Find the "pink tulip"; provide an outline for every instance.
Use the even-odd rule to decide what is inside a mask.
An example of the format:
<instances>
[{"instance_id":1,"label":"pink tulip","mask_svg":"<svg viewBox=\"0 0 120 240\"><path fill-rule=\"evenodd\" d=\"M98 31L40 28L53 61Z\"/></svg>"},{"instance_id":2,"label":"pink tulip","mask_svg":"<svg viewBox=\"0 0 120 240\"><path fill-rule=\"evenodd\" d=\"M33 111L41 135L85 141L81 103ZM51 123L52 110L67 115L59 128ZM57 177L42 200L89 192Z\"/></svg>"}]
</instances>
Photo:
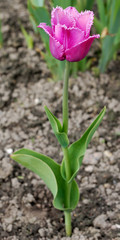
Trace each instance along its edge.
<instances>
[{"instance_id":1,"label":"pink tulip","mask_svg":"<svg viewBox=\"0 0 120 240\"><path fill-rule=\"evenodd\" d=\"M66 59L68 61L72 62L76 62L82 60L87 54L89 50L94 39L100 37L100 35L96 35L90 36L90 30L93 23L93 21L94 15L92 11L87 11L79 13L74 7L69 7L65 9L62 9L61 7L57 7L53 9L51 16L51 27L46 25L46 23L42 23L37 27L44 29L45 32L49 35L50 39L50 50L52 54L56 59L61 60L61 61Z\"/></svg>"}]
</instances>

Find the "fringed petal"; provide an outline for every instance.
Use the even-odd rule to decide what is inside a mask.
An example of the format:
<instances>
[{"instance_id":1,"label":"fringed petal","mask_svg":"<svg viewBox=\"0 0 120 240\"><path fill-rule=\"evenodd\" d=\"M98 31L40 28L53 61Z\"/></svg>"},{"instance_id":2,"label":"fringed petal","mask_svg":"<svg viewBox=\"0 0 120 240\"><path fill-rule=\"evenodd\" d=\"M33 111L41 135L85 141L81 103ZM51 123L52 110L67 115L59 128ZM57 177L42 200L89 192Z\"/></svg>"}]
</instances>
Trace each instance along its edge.
<instances>
[{"instance_id":1,"label":"fringed petal","mask_svg":"<svg viewBox=\"0 0 120 240\"><path fill-rule=\"evenodd\" d=\"M56 40L58 39L55 39L52 32L52 28L51 27L46 25L46 23L41 23L38 27L43 29L50 37L50 49L51 53L53 56L54 57L59 60L61 60L61 61L65 59L64 51L64 47L61 45L59 41Z\"/></svg>"},{"instance_id":2,"label":"fringed petal","mask_svg":"<svg viewBox=\"0 0 120 240\"><path fill-rule=\"evenodd\" d=\"M54 57L57 59L62 61L65 60L65 53L64 48L55 38L51 37L50 38L50 49L51 53L53 56Z\"/></svg>"},{"instance_id":3,"label":"fringed petal","mask_svg":"<svg viewBox=\"0 0 120 240\"><path fill-rule=\"evenodd\" d=\"M67 7L64 11L68 14L72 16L73 18L77 19L79 16L79 12L75 9L77 8L73 7L69 6L70 7Z\"/></svg>"},{"instance_id":4,"label":"fringed petal","mask_svg":"<svg viewBox=\"0 0 120 240\"><path fill-rule=\"evenodd\" d=\"M55 28L55 34L54 32L55 36L54 34L55 39L56 39L63 45L64 49L68 49L83 41L84 39L84 32L81 30L77 28L67 28L66 26L56 25Z\"/></svg>"},{"instance_id":5,"label":"fringed petal","mask_svg":"<svg viewBox=\"0 0 120 240\"><path fill-rule=\"evenodd\" d=\"M75 25L75 21L73 17L65 12L65 10L60 7L57 7L53 9L51 16L51 24L54 31L54 26L58 24L63 25L65 25L67 27L74 27Z\"/></svg>"},{"instance_id":6,"label":"fringed petal","mask_svg":"<svg viewBox=\"0 0 120 240\"><path fill-rule=\"evenodd\" d=\"M88 37L90 33L91 25L92 27L94 17L94 13L91 11L84 11L86 12L82 12L80 13L78 18L76 18L76 23L77 27L81 29L81 30L85 32L86 37Z\"/></svg>"},{"instance_id":7,"label":"fringed petal","mask_svg":"<svg viewBox=\"0 0 120 240\"><path fill-rule=\"evenodd\" d=\"M72 62L76 62L82 60L87 54L90 48L92 43L95 38L99 38L100 37L99 33L98 35L94 35L89 37L89 38L82 42L81 42L75 46L70 49L67 49L65 52L66 56L66 60Z\"/></svg>"},{"instance_id":8,"label":"fringed petal","mask_svg":"<svg viewBox=\"0 0 120 240\"><path fill-rule=\"evenodd\" d=\"M41 28L50 36L52 36L52 28L51 27L46 25L46 23L41 23L36 27Z\"/></svg>"}]
</instances>

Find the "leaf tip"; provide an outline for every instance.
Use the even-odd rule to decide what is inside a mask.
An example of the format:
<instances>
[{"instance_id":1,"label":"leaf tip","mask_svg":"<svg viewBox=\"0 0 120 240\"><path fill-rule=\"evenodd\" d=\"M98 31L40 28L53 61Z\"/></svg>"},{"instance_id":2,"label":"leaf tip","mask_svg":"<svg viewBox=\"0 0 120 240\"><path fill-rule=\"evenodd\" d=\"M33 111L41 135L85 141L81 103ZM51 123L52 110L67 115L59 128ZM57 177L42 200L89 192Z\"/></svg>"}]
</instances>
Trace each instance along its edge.
<instances>
[{"instance_id":1,"label":"leaf tip","mask_svg":"<svg viewBox=\"0 0 120 240\"><path fill-rule=\"evenodd\" d=\"M104 113L105 115L106 110L106 106L105 105L103 109Z\"/></svg>"},{"instance_id":2,"label":"leaf tip","mask_svg":"<svg viewBox=\"0 0 120 240\"><path fill-rule=\"evenodd\" d=\"M46 113L47 114L49 110L47 106L45 105L44 104L44 109Z\"/></svg>"},{"instance_id":3,"label":"leaf tip","mask_svg":"<svg viewBox=\"0 0 120 240\"><path fill-rule=\"evenodd\" d=\"M44 105L44 109L48 108L46 107L48 106Z\"/></svg>"}]
</instances>

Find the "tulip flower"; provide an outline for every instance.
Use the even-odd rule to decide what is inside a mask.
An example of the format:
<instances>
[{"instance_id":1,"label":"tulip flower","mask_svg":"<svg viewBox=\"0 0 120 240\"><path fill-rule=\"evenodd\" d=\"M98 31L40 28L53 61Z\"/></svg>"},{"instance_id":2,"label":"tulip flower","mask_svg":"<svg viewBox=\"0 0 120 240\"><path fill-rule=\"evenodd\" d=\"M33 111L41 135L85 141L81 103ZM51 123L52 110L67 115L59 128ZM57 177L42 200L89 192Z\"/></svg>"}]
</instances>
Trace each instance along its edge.
<instances>
[{"instance_id":1,"label":"tulip flower","mask_svg":"<svg viewBox=\"0 0 120 240\"><path fill-rule=\"evenodd\" d=\"M66 63L63 88L63 104L62 108L63 112L63 118L62 123L53 115L49 109L45 105L45 111L49 120L54 133L60 145L63 152L63 159L61 164L56 163L54 160L40 153L38 153L28 149L22 149L12 154L12 158L19 163L31 170L43 179L53 195L53 203L54 207L64 212L65 218L65 225L66 235L70 236L72 232L71 219L71 213L76 207L78 203L79 199L79 189L75 178L78 172L81 165L88 145L94 133L98 127L102 120L106 109L104 108L93 122L88 128L82 136L82 137L70 145L69 146L68 127L68 118L69 114L68 107L68 93L70 66L70 62L80 61L82 59L86 56L92 43L95 38L99 38L99 35L90 36L90 31L93 21L93 12L87 11L80 13L73 7L69 7L63 10L60 6L52 10L51 27L46 25L45 23L41 23L38 27L43 28L50 37L50 49L52 54L56 59L61 60L67 60Z\"/></svg>"},{"instance_id":2,"label":"tulip flower","mask_svg":"<svg viewBox=\"0 0 120 240\"><path fill-rule=\"evenodd\" d=\"M87 11L79 13L74 7L69 7L65 9L62 9L61 7L57 7L53 9L51 16L51 27L46 25L46 23L40 23L39 28L41 28L49 35L50 39L50 49L51 53L56 59L61 60L61 61L66 59L67 61L72 62L76 62L82 60L87 54L90 48L92 43L95 38L99 38L100 36L99 34L91 36L90 35L91 25L92 27L94 15L92 11Z\"/></svg>"}]
</instances>

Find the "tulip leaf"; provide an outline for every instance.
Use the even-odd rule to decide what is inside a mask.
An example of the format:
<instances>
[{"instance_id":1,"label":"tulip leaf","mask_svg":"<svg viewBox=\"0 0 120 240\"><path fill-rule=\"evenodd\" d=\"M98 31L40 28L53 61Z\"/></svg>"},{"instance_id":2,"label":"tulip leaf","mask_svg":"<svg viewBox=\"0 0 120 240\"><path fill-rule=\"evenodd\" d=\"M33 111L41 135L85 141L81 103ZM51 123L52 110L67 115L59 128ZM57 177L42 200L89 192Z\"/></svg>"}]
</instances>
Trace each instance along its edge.
<instances>
[{"instance_id":1,"label":"tulip leaf","mask_svg":"<svg viewBox=\"0 0 120 240\"><path fill-rule=\"evenodd\" d=\"M79 199L79 190L76 182L74 180L71 185L71 190L70 207L68 208L65 207L65 198L66 186L66 182L62 177L60 171L60 165L58 164L52 159L46 156L28 149L21 149L12 154L11 157L14 160L35 173L44 181L52 193L54 198L53 203L54 207L60 210L65 211L71 211L77 206Z\"/></svg>"},{"instance_id":2,"label":"tulip leaf","mask_svg":"<svg viewBox=\"0 0 120 240\"><path fill-rule=\"evenodd\" d=\"M59 6L63 7L61 8L66 8L70 6L71 6L71 0L53 0L54 6L54 7Z\"/></svg>"},{"instance_id":3,"label":"tulip leaf","mask_svg":"<svg viewBox=\"0 0 120 240\"><path fill-rule=\"evenodd\" d=\"M120 44L120 27L115 37L114 45L115 44L116 45Z\"/></svg>"},{"instance_id":4,"label":"tulip leaf","mask_svg":"<svg viewBox=\"0 0 120 240\"><path fill-rule=\"evenodd\" d=\"M45 111L52 127L54 133L58 141L62 147L66 148L68 146L69 142L67 135L65 132L62 132L62 127L60 122L50 111L47 107L46 105L45 107Z\"/></svg>"},{"instance_id":5,"label":"tulip leaf","mask_svg":"<svg viewBox=\"0 0 120 240\"><path fill-rule=\"evenodd\" d=\"M100 72L104 72L107 66L111 59L116 55L118 50L119 50L119 44L120 43L116 44L116 40L117 42L119 41L115 39L119 31L119 24L118 24L120 21L120 5L119 1L114 0L110 1L107 1L107 6L104 2L103 4L103 1L97 0L97 4L99 1L100 6L104 5L105 9L106 17L105 15L106 21L106 23L103 19L103 22L100 18L101 21L104 25L104 27L107 27L108 31L108 36L102 39L102 52L101 57L99 62L99 66Z\"/></svg>"},{"instance_id":6,"label":"tulip leaf","mask_svg":"<svg viewBox=\"0 0 120 240\"><path fill-rule=\"evenodd\" d=\"M84 10L89 9L87 10L91 10L93 6L94 2L94 0L88 1L90 0L87 0L86 5Z\"/></svg>"},{"instance_id":7,"label":"tulip leaf","mask_svg":"<svg viewBox=\"0 0 120 240\"><path fill-rule=\"evenodd\" d=\"M94 18L94 25L96 29L97 33L101 34L102 30L104 29L104 25L100 20L95 17Z\"/></svg>"},{"instance_id":8,"label":"tulip leaf","mask_svg":"<svg viewBox=\"0 0 120 240\"><path fill-rule=\"evenodd\" d=\"M106 18L105 9L104 2L100 0L97 0L97 4L100 17L101 22L104 24L106 24Z\"/></svg>"},{"instance_id":9,"label":"tulip leaf","mask_svg":"<svg viewBox=\"0 0 120 240\"><path fill-rule=\"evenodd\" d=\"M49 26L50 24L50 17L49 13L43 4L42 3L40 7L40 4L39 6L36 4L33 4L33 0L28 0L27 5L28 3L28 9L30 13L34 18L36 22L37 25L41 23L39 22L46 22ZM37 3L37 1L35 2Z\"/></svg>"},{"instance_id":10,"label":"tulip leaf","mask_svg":"<svg viewBox=\"0 0 120 240\"><path fill-rule=\"evenodd\" d=\"M44 0L31 0L32 5L38 7L43 7L44 5Z\"/></svg>"},{"instance_id":11,"label":"tulip leaf","mask_svg":"<svg viewBox=\"0 0 120 240\"><path fill-rule=\"evenodd\" d=\"M69 146L71 147L68 148L69 154L69 156L71 168L71 177L69 181L70 183L76 175L82 163L83 158L85 154L85 152L92 137L94 133L98 127L102 120L104 116L106 110L105 106L103 109L97 117L93 122L88 128L85 132L81 138ZM61 169L61 175L62 175L64 179L66 179L65 170L64 157L62 162Z\"/></svg>"},{"instance_id":12,"label":"tulip leaf","mask_svg":"<svg viewBox=\"0 0 120 240\"><path fill-rule=\"evenodd\" d=\"M40 22L46 22L49 26L50 24L50 17L49 13L45 7L44 6L38 7L37 5L33 5L33 1L32 0L28 0L27 3L28 4L28 8L30 15L36 24L36 26L40 24ZM48 51L49 49L49 38L47 34L43 31L41 30L43 29L38 29L38 31L41 35L42 40L44 43L47 49ZM36 2L37 4L37 1Z\"/></svg>"}]
</instances>

